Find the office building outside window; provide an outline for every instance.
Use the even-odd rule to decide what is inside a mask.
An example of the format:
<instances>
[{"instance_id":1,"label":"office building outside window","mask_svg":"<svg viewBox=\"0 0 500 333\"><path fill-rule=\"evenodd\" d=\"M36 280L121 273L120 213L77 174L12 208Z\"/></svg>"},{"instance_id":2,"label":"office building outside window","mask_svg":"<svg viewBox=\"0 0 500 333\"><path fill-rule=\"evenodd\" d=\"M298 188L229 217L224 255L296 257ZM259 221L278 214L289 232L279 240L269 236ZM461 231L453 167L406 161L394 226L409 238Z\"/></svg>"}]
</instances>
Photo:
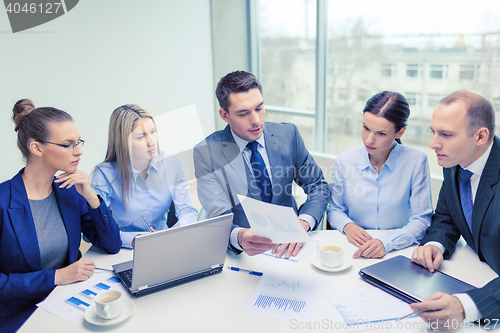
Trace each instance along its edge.
<instances>
[{"instance_id":1,"label":"office building outside window","mask_svg":"<svg viewBox=\"0 0 500 333\"><path fill-rule=\"evenodd\" d=\"M267 113L265 118L274 121L288 121L297 124L308 149L334 155L361 146L362 111L365 103L374 94L385 90L401 92L410 102L411 113L403 140L406 145L418 147L428 152L431 172L440 175L442 172L429 145L432 135L429 128L433 110L441 98L456 90L467 89L480 91L500 108L500 20L500 0L476 0L473 6L456 6L456 2L445 0L440 1L422 0L417 7L397 0L359 1L348 2L337 0L258 0L259 73L263 86ZM398 8L402 10L399 16L386 8ZM453 19L447 14L453 8ZM404 15L410 9L413 15Z\"/></svg>"},{"instance_id":2,"label":"office building outside window","mask_svg":"<svg viewBox=\"0 0 500 333\"><path fill-rule=\"evenodd\" d=\"M409 79L421 79L422 77L423 68L422 64L407 64L406 69L406 77Z\"/></svg>"},{"instance_id":3,"label":"office building outside window","mask_svg":"<svg viewBox=\"0 0 500 333\"><path fill-rule=\"evenodd\" d=\"M370 92L369 90L365 89L357 89L356 92L356 100L358 103L365 104L367 100L371 97Z\"/></svg>"},{"instance_id":4,"label":"office building outside window","mask_svg":"<svg viewBox=\"0 0 500 333\"><path fill-rule=\"evenodd\" d=\"M438 104L441 99L445 97L444 95L438 94L428 94L427 105L427 109L434 110Z\"/></svg>"},{"instance_id":5,"label":"office building outside window","mask_svg":"<svg viewBox=\"0 0 500 333\"><path fill-rule=\"evenodd\" d=\"M448 76L448 65L440 65L432 64L431 63L430 68L429 78L433 80L447 80Z\"/></svg>"},{"instance_id":6,"label":"office building outside window","mask_svg":"<svg viewBox=\"0 0 500 333\"><path fill-rule=\"evenodd\" d=\"M460 69L459 78L460 80L469 81L473 81L477 79L479 71L479 64L472 64L468 65L460 65Z\"/></svg>"},{"instance_id":7,"label":"office building outside window","mask_svg":"<svg viewBox=\"0 0 500 333\"><path fill-rule=\"evenodd\" d=\"M415 109L416 108L420 109L421 107L421 94L419 93L405 93L404 95L411 109Z\"/></svg>"},{"instance_id":8,"label":"office building outside window","mask_svg":"<svg viewBox=\"0 0 500 333\"><path fill-rule=\"evenodd\" d=\"M384 63L379 67L381 67L381 71L380 73L382 78L396 79L397 69L397 65L394 63Z\"/></svg>"}]
</instances>

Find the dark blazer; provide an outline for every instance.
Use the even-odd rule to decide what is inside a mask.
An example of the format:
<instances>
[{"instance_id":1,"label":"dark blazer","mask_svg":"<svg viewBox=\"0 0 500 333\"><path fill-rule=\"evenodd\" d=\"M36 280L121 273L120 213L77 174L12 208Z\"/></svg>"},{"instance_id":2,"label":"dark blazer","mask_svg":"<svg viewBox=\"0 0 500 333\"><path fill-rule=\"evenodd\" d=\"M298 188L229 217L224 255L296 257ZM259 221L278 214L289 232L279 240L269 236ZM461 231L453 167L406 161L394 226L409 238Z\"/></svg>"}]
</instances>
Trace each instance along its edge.
<instances>
[{"instance_id":1,"label":"dark blazer","mask_svg":"<svg viewBox=\"0 0 500 333\"><path fill-rule=\"evenodd\" d=\"M55 270L42 270L42 266L35 227L27 195L22 177L23 168L19 173L10 180L0 184L0 332L13 332L27 319L36 308L35 304L41 301L54 289ZM57 184L53 183L53 189L68 236L68 242L67 265L74 263L77 259L82 233L96 246L110 253L117 253L121 247L121 242L118 227L104 202L96 209L90 209L86 201L73 187L69 189L60 189Z\"/></svg>"},{"instance_id":2,"label":"dark blazer","mask_svg":"<svg viewBox=\"0 0 500 333\"><path fill-rule=\"evenodd\" d=\"M258 187L233 137L229 125L223 130L214 132L194 148L194 161L198 195L201 203L209 218L231 212L234 212L233 228L238 226L246 228L250 227L241 205L237 197L238 194L262 200ZM273 189L272 204L292 207L297 212L297 205L292 193L292 185L294 180L308 195L300 213L312 216L317 222L321 220L329 200L330 192L328 184L324 179L322 171L307 150L296 126L290 123L275 123L265 122L264 137L271 170Z\"/></svg>"},{"instance_id":3,"label":"dark blazer","mask_svg":"<svg viewBox=\"0 0 500 333\"><path fill-rule=\"evenodd\" d=\"M456 243L462 235L467 243L477 254L480 260L487 263L496 273L500 275L500 186L499 182L500 170L500 139L495 137L491 152L481 176L474 203L472 218L472 234L468 227L461 207L459 190L460 166L443 169L444 179L440 192L435 213L432 218L431 225L428 229L420 245L424 244L430 241L437 241L445 247L444 258L449 258L455 249ZM500 278L496 278L483 287L468 292L481 313L484 319L500 319Z\"/></svg>"}]
</instances>

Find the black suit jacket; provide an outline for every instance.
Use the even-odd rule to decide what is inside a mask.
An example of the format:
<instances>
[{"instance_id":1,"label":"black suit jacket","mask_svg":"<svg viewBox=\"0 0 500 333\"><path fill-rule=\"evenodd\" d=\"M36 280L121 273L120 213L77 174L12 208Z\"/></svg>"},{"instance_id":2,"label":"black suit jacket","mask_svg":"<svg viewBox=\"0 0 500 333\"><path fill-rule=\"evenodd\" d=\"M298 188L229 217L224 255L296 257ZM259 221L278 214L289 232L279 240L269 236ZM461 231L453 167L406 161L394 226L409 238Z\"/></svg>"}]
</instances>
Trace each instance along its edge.
<instances>
[{"instance_id":1,"label":"black suit jacket","mask_svg":"<svg viewBox=\"0 0 500 333\"><path fill-rule=\"evenodd\" d=\"M460 166L443 169L444 179L440 192L435 213L432 218L432 222L420 244L420 246L430 241L437 241L445 247L444 257L449 258L454 251L458 240L462 235L467 243L477 254L480 260L487 263L496 273L500 275L500 186L499 182L500 172L500 139L495 136L493 146L482 174L475 198L472 217L472 234L467 225L461 206L459 190ZM483 287L467 292L475 303L482 315L483 319L500 319L500 278L496 278Z\"/></svg>"}]
</instances>

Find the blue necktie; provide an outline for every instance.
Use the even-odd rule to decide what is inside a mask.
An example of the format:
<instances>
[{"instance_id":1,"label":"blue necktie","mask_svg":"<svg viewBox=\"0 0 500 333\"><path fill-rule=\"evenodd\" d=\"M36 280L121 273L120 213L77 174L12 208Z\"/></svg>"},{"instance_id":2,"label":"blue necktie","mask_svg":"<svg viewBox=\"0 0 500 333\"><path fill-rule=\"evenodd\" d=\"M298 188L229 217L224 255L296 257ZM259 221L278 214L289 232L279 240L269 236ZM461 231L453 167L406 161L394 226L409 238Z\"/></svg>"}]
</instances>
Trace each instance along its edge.
<instances>
[{"instance_id":1,"label":"blue necktie","mask_svg":"<svg viewBox=\"0 0 500 333\"><path fill-rule=\"evenodd\" d=\"M472 193L471 188L470 179L473 173L469 170L461 169L461 178L459 186L460 186L460 192L461 204L464 215L470 230L472 233L472 228L471 224L473 208L472 197Z\"/></svg>"},{"instance_id":2,"label":"blue necktie","mask_svg":"<svg viewBox=\"0 0 500 333\"><path fill-rule=\"evenodd\" d=\"M259 145L257 141L252 141L247 144L247 146L252 152L251 158L250 160L254 177L260 190L261 197L264 202L270 203L272 198L272 188L270 178L264 161L258 149L258 145Z\"/></svg>"}]
</instances>

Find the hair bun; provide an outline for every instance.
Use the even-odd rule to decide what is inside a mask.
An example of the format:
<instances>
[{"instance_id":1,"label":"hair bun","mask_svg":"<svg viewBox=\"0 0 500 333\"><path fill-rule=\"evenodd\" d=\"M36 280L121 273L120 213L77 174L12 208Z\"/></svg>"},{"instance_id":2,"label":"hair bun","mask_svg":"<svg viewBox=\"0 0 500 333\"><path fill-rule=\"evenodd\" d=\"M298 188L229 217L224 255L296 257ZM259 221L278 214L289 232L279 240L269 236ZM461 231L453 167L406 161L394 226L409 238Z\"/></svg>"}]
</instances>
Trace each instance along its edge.
<instances>
[{"instance_id":1,"label":"hair bun","mask_svg":"<svg viewBox=\"0 0 500 333\"><path fill-rule=\"evenodd\" d=\"M16 133L18 131L24 117L30 113L31 111L35 110L35 107L31 100L27 99L22 99L18 101L14 104L13 111L13 116L12 118L15 124L15 129Z\"/></svg>"}]
</instances>

